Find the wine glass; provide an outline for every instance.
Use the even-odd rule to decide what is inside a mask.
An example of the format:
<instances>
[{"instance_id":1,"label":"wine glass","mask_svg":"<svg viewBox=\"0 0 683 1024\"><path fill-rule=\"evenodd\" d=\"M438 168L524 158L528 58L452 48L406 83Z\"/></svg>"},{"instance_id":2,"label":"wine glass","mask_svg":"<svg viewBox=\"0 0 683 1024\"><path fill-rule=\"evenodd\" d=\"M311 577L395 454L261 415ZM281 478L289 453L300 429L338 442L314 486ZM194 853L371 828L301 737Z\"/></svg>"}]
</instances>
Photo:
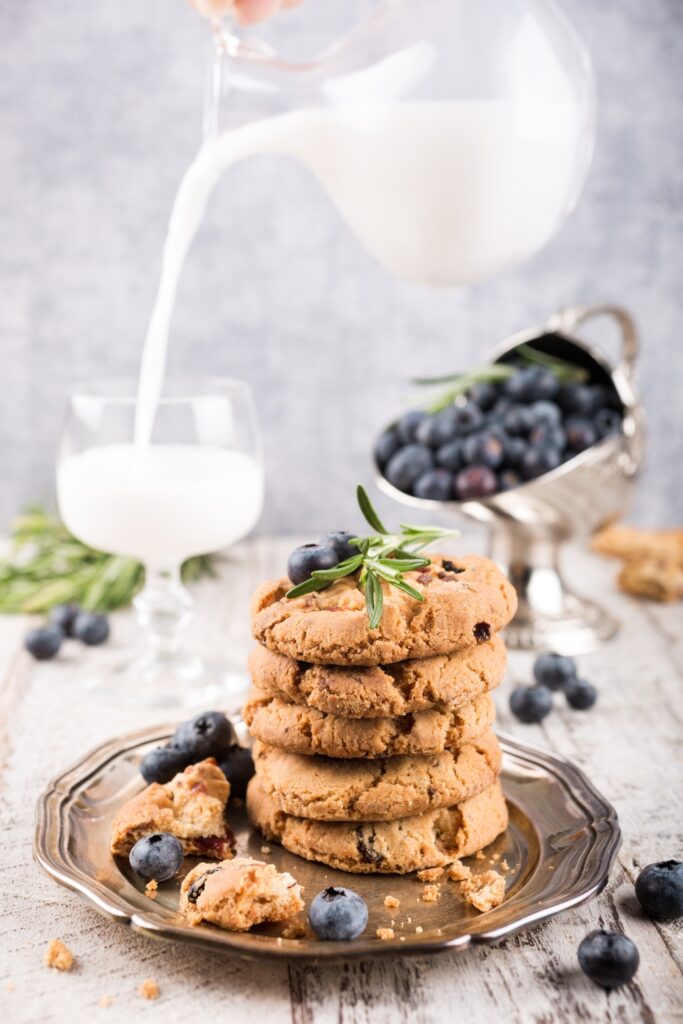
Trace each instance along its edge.
<instances>
[{"instance_id":1,"label":"wine glass","mask_svg":"<svg viewBox=\"0 0 683 1024\"><path fill-rule=\"evenodd\" d=\"M193 600L181 580L181 564L191 556L218 551L245 537L256 524L262 508L264 479L260 439L250 387L240 380L209 378L166 381L156 414L151 444L135 442L137 380L101 380L75 387L70 397L57 463L57 491L60 514L66 526L78 539L93 548L139 560L145 567L145 585L133 601L145 636L143 650L126 665L87 681L88 688L107 690L116 703L165 707L192 706L237 696L244 688L244 672L207 664L200 655L184 646L183 632L192 617Z\"/></svg>"}]
</instances>

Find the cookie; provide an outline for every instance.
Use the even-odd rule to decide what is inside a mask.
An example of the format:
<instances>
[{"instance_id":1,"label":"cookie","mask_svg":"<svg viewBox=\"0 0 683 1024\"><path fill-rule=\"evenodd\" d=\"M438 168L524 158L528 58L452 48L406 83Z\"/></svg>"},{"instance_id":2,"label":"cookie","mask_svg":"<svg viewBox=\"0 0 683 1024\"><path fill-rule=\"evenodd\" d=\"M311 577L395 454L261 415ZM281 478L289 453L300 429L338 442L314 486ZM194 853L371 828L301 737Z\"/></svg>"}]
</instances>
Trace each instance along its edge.
<instances>
[{"instance_id":1,"label":"cookie","mask_svg":"<svg viewBox=\"0 0 683 1024\"><path fill-rule=\"evenodd\" d=\"M683 599L683 562L679 564L673 561L664 561L652 558L647 559L629 560L624 563L618 578L618 585L625 592L631 595L665 603Z\"/></svg>"},{"instance_id":2,"label":"cookie","mask_svg":"<svg viewBox=\"0 0 683 1024\"><path fill-rule=\"evenodd\" d=\"M596 533L591 542L591 548L599 554L628 561L649 560L653 559L677 564L683 567L683 528L665 529L661 530L645 529L619 524L613 524Z\"/></svg>"},{"instance_id":3,"label":"cookie","mask_svg":"<svg viewBox=\"0 0 683 1024\"><path fill-rule=\"evenodd\" d=\"M247 793L247 805L251 821L270 840L277 840L288 850L308 860L317 861L336 869L358 873L407 873L431 867L444 866L457 859L471 855L489 844L506 829L508 821L507 807L499 782L459 805L389 822L356 823L315 821L285 814L264 788L256 775L250 782Z\"/></svg>"},{"instance_id":4,"label":"cookie","mask_svg":"<svg viewBox=\"0 0 683 1024\"><path fill-rule=\"evenodd\" d=\"M127 855L140 838L158 832L170 833L180 840L186 853L219 858L232 856L233 838L225 819L226 806L230 791L229 783L213 757L189 766L166 784L152 783L121 807L114 819L111 830L111 852L116 855Z\"/></svg>"},{"instance_id":5,"label":"cookie","mask_svg":"<svg viewBox=\"0 0 683 1024\"><path fill-rule=\"evenodd\" d=\"M249 668L254 685L262 692L292 703L301 704L335 715L356 718L395 717L430 709L467 703L498 685L503 679L506 668L506 649L500 636L493 636L489 642L449 654L379 666L351 667L316 665L298 661L260 645L253 649L249 658Z\"/></svg>"},{"instance_id":6,"label":"cookie","mask_svg":"<svg viewBox=\"0 0 683 1024\"><path fill-rule=\"evenodd\" d=\"M370 630L363 591L359 588L357 575L339 580L326 589L293 599L285 597L292 584L286 577L264 583L257 590L252 600L252 630L255 638L270 649L298 660L319 664L371 666L449 653L487 641L510 621L518 606L514 589L492 561L479 556L453 557L434 555L428 568L404 574L406 580L425 597L422 602L383 582L383 614L378 628Z\"/></svg>"},{"instance_id":7,"label":"cookie","mask_svg":"<svg viewBox=\"0 0 683 1024\"><path fill-rule=\"evenodd\" d=\"M491 695L485 694L469 704L443 710L430 710L395 718L353 719L331 715L299 705L287 703L276 697L262 696L256 691L247 701L243 710L243 717L253 737L268 745L294 753L308 755L321 754L335 758L378 758L408 754L433 754L463 746L482 736L493 725L495 709Z\"/></svg>"},{"instance_id":8,"label":"cookie","mask_svg":"<svg viewBox=\"0 0 683 1024\"><path fill-rule=\"evenodd\" d=\"M256 770L262 789L277 805L280 810L290 815L329 821L389 821L460 803L481 792L494 783L501 767L501 752L495 735L490 730L473 743L461 748L457 753L447 751L434 755L408 755L376 760L345 760L322 757L307 757L257 743L254 750Z\"/></svg>"},{"instance_id":9,"label":"cookie","mask_svg":"<svg viewBox=\"0 0 683 1024\"><path fill-rule=\"evenodd\" d=\"M286 920L303 910L304 904L301 898L301 887L290 873L279 873L274 866L248 857L237 857L219 864L201 863L194 867L184 879L181 887L180 910L191 925L208 922L230 931L245 931L266 921L274 922Z\"/></svg>"}]
</instances>

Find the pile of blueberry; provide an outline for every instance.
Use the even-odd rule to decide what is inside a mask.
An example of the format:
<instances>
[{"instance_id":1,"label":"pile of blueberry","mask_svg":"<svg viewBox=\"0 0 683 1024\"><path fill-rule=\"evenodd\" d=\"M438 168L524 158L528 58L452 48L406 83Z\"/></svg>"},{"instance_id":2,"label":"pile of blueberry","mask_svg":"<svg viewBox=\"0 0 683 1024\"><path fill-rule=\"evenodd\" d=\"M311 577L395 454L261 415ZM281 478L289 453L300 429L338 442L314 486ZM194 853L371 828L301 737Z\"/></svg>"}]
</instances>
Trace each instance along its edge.
<instances>
[{"instance_id":1,"label":"pile of blueberry","mask_svg":"<svg viewBox=\"0 0 683 1024\"><path fill-rule=\"evenodd\" d=\"M144 757L140 766L141 773L146 782L166 783L190 765L213 756L231 785L231 796L244 797L248 781L254 773L254 766L250 751L237 744L232 725L223 713L216 711L206 711L179 725L170 741L166 745L155 748Z\"/></svg>"},{"instance_id":2,"label":"pile of blueberry","mask_svg":"<svg viewBox=\"0 0 683 1024\"><path fill-rule=\"evenodd\" d=\"M333 568L341 562L358 554L360 549L349 542L357 535L343 531L339 531L326 534L319 543L310 543L296 547L289 557L287 565L287 571L288 577L293 585L297 585L309 579L313 571Z\"/></svg>"},{"instance_id":3,"label":"pile of blueberry","mask_svg":"<svg viewBox=\"0 0 683 1024\"><path fill-rule=\"evenodd\" d=\"M552 470L609 435L622 432L622 406L614 387L595 383L561 382L552 370L539 366L524 366L504 381L477 383L449 407L431 414L421 410L410 411L381 434L374 447L374 458L384 477L398 490L419 498L441 501L482 499L502 491L507 491Z\"/></svg>"},{"instance_id":4,"label":"pile of blueberry","mask_svg":"<svg viewBox=\"0 0 683 1024\"><path fill-rule=\"evenodd\" d=\"M541 722L553 708L553 692L562 691L570 707L583 711L593 706L597 699L597 690L588 682L578 678L576 663L572 658L554 653L544 653L536 659L533 670L536 685L518 687L513 690L509 702L512 713L521 721L528 724Z\"/></svg>"},{"instance_id":5,"label":"pile of blueberry","mask_svg":"<svg viewBox=\"0 0 683 1024\"><path fill-rule=\"evenodd\" d=\"M50 612L48 625L30 630L24 639L24 646L36 660L47 660L56 656L66 638L73 638L89 646L100 645L108 639L110 630L107 617L102 614L82 610L74 602L55 606Z\"/></svg>"}]
</instances>

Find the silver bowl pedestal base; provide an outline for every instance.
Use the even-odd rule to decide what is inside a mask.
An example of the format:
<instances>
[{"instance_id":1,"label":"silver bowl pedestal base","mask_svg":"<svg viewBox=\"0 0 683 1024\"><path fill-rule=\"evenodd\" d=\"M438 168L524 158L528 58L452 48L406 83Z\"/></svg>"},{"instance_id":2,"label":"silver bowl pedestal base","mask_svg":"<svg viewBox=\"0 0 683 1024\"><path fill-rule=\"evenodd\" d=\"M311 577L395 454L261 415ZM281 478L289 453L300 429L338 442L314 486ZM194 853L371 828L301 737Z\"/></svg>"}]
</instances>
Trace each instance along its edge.
<instances>
[{"instance_id":1,"label":"silver bowl pedestal base","mask_svg":"<svg viewBox=\"0 0 683 1024\"><path fill-rule=\"evenodd\" d=\"M604 608L574 593L564 580L560 567L563 538L555 536L540 536L537 527L527 529L515 523L498 521L491 525L490 542L490 556L506 574L515 588L518 598L518 612L505 631L506 644L512 649L533 650L550 649L562 654L575 655L593 650L602 642L611 638L618 630L619 624Z\"/></svg>"}]
</instances>

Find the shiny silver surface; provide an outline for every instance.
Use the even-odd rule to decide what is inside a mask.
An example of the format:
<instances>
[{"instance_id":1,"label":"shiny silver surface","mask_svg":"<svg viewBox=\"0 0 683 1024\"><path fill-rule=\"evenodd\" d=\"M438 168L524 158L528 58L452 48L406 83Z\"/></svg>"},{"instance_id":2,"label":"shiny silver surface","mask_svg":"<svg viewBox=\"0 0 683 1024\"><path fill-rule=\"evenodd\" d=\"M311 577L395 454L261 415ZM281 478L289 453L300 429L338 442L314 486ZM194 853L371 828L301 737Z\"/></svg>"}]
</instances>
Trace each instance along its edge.
<instances>
[{"instance_id":1,"label":"shiny silver surface","mask_svg":"<svg viewBox=\"0 0 683 1024\"><path fill-rule=\"evenodd\" d=\"M490 556L502 567L517 590L519 605L517 615L506 631L506 641L510 648L533 649L551 648L570 655L590 650L616 633L618 625L608 611L574 592L563 576L562 546L571 539L588 535L627 512L636 477L644 462L644 414L633 383L638 354L637 334L633 320L625 310L614 306L576 307L554 314L543 328L532 329L507 338L492 352L492 361L500 360L521 345L554 334L611 379L624 406L623 435L607 438L542 477L483 501L441 502L418 499L399 491L378 473L378 487L401 503L424 509L444 509L484 522L490 529ZM613 367L598 349L574 335L580 324L603 315L614 320L620 329L622 346L621 357Z\"/></svg>"},{"instance_id":2,"label":"shiny silver surface","mask_svg":"<svg viewBox=\"0 0 683 1024\"><path fill-rule=\"evenodd\" d=\"M34 854L39 864L57 881L79 893L102 914L150 936L192 943L244 956L343 961L353 957L419 955L466 947L471 943L493 943L595 896L604 886L621 840L615 811L574 764L509 738L500 737L504 753L503 783L512 818L507 832L486 850L486 859L466 861L475 873L508 861L506 898L498 908L481 915L465 904L455 883L443 881L438 903L421 902L423 886L414 876L367 876L346 874L300 859L273 843L268 854L262 853L263 839L250 828L242 810L228 808L239 851L266 859L291 872L303 886L307 905L320 889L333 884L347 885L361 893L369 905L369 924L363 935L352 943L321 942L312 937L283 939L284 925L262 926L249 933L229 933L207 925L191 928L177 915L179 880L160 885L155 902L144 896L144 885L130 870L125 859L114 859L109 852L109 828L116 809L143 786L137 767L147 750L170 737L172 727L150 729L109 742L86 756L49 785L38 801ZM385 942L375 937L377 927L389 927L393 923L395 938ZM391 912L383 904L388 893L400 899L400 909ZM195 862L188 858L182 873Z\"/></svg>"}]
</instances>

